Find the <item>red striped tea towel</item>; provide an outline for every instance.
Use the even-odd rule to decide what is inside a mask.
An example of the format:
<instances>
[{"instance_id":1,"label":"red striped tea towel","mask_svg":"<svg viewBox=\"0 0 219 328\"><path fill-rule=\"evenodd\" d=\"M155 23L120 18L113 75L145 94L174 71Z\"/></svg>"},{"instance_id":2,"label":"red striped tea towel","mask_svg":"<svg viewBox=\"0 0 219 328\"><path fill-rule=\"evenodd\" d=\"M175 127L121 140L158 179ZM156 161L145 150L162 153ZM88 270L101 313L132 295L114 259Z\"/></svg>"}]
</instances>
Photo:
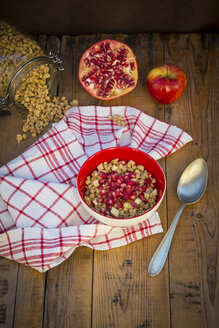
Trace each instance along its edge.
<instances>
[{"instance_id":1,"label":"red striped tea towel","mask_svg":"<svg viewBox=\"0 0 219 328\"><path fill-rule=\"evenodd\" d=\"M0 255L7 258L29 266L41 272L45 271L59 264L69 257L77 246L87 246L97 250L104 250L128 244L137 240L163 231L158 212L142 223L126 228L117 228L101 224L88 214L80 202L76 190L76 180L78 172L81 166L88 157L99 150L119 145L138 148L158 159L176 151L192 139L189 135L177 127L167 124L145 114L137 109L125 106L111 107L88 106L71 108L60 122L53 125L51 129L22 154L4 166L0 170ZM113 116L117 114L122 116L127 125L122 127L107 118L109 114Z\"/></svg>"}]
</instances>

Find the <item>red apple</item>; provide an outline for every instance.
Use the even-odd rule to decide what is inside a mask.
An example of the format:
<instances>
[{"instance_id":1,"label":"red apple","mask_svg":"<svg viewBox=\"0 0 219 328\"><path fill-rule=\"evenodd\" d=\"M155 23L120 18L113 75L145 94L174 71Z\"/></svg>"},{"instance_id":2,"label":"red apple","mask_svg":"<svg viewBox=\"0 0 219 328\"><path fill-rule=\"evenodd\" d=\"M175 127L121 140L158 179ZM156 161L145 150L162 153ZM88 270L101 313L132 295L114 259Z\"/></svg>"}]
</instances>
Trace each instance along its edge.
<instances>
[{"instance_id":1,"label":"red apple","mask_svg":"<svg viewBox=\"0 0 219 328\"><path fill-rule=\"evenodd\" d=\"M147 87L150 94L154 98L159 102L163 104L169 104L175 102L179 98L183 91L186 85L187 81L186 76L183 70L179 67L175 65L169 64L165 64L155 68L150 71L147 77L146 82Z\"/></svg>"}]
</instances>

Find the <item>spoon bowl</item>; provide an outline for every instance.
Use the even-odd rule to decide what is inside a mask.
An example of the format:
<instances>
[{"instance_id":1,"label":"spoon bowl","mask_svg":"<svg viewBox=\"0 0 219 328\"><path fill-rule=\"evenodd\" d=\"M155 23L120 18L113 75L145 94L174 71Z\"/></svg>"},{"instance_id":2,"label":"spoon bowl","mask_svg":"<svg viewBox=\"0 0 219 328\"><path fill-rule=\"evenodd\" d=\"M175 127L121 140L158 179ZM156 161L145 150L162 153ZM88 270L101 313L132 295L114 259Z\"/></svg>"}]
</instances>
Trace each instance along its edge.
<instances>
[{"instance_id":1,"label":"spoon bowl","mask_svg":"<svg viewBox=\"0 0 219 328\"><path fill-rule=\"evenodd\" d=\"M177 188L177 194L182 203L166 234L155 252L150 262L148 272L150 276L154 277L160 273L166 261L174 233L181 214L185 206L197 202L201 198L205 191L207 185L208 175L208 170L206 162L202 158L198 158L189 165L184 171L179 180Z\"/></svg>"},{"instance_id":2,"label":"spoon bowl","mask_svg":"<svg viewBox=\"0 0 219 328\"><path fill-rule=\"evenodd\" d=\"M184 171L179 181L177 188L177 193L180 200L185 203L190 204L197 202L202 196L204 194L207 184L208 174L208 170L206 162L201 158L199 158L191 163Z\"/></svg>"}]
</instances>

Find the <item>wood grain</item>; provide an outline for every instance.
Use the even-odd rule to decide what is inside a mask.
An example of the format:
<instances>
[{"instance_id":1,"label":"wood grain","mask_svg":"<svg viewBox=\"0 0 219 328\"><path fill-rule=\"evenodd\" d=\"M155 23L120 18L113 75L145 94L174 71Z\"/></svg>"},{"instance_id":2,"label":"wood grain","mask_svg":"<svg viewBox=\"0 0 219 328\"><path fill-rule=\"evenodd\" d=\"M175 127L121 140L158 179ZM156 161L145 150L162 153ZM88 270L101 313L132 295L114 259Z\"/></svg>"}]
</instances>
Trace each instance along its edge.
<instances>
[{"instance_id":1,"label":"wood grain","mask_svg":"<svg viewBox=\"0 0 219 328\"><path fill-rule=\"evenodd\" d=\"M62 265L50 270L47 274L46 295L45 314L44 327L70 327L90 327L91 318L92 277L93 250L83 247L79 247ZM75 98L82 99L82 105L90 102L90 96L82 90L77 77L78 65L79 60L88 45L93 42L94 37L84 36L86 37L79 37L63 36L61 43L61 47L60 54L64 64L64 71L61 73L58 96L67 96L69 101Z\"/></svg>"},{"instance_id":2,"label":"wood grain","mask_svg":"<svg viewBox=\"0 0 219 328\"><path fill-rule=\"evenodd\" d=\"M81 247L72 254L71 257L59 266L52 269L48 272L47 276L46 295L45 314L44 327L48 328L63 327L67 328L78 327L90 327L91 317L92 277L92 258L93 252L89 248Z\"/></svg>"},{"instance_id":3,"label":"wood grain","mask_svg":"<svg viewBox=\"0 0 219 328\"><path fill-rule=\"evenodd\" d=\"M209 170L209 180L206 192L202 199L196 204L187 207L182 216L174 238L170 253L170 282L172 327L198 327L218 327L219 314L218 273L218 212L215 206L217 197L218 176L216 168L218 161L215 138L218 140L218 113L218 99L216 95L216 80L218 76L218 39L211 35L168 35L165 39L165 61L177 64L184 69L188 78L188 85L183 95L174 105L165 107L166 120L173 124L178 125L193 136L194 141L175 154L168 157L167 164L168 216L168 223L170 224L180 203L176 195L176 185L179 177L186 166L193 160L202 156L207 162Z\"/></svg>"},{"instance_id":4,"label":"wood grain","mask_svg":"<svg viewBox=\"0 0 219 328\"><path fill-rule=\"evenodd\" d=\"M17 281L18 267L19 265L15 262L13 262L3 258L0 258L0 327L9 328L13 327L14 317L15 302L16 296Z\"/></svg>"},{"instance_id":5,"label":"wood grain","mask_svg":"<svg viewBox=\"0 0 219 328\"><path fill-rule=\"evenodd\" d=\"M150 259L154 251L163 235L158 235L150 238L139 241L124 247L102 252L95 251L94 262L93 312L93 318L92 327L168 327L170 323L169 296L168 266L157 279L153 279L148 276L147 270ZM163 119L164 115L162 106L158 106L150 97L147 92L145 85L145 80L147 72L155 65L160 65L163 61L163 40L157 35L135 35L131 36L118 34L111 37L130 45L136 55L139 65L139 81L137 86L133 92L125 96L109 102L100 102L101 105L127 105L140 108L146 113L157 117ZM165 229L166 225L166 209L164 200L159 212ZM164 159L160 164L165 167ZM107 37L101 34L101 40Z\"/></svg>"},{"instance_id":6,"label":"wood grain","mask_svg":"<svg viewBox=\"0 0 219 328\"><path fill-rule=\"evenodd\" d=\"M44 293L45 279L45 275L25 266L20 265L19 268L17 287L16 301L14 323L13 328L38 328L42 327L43 314L44 302Z\"/></svg>"}]
</instances>

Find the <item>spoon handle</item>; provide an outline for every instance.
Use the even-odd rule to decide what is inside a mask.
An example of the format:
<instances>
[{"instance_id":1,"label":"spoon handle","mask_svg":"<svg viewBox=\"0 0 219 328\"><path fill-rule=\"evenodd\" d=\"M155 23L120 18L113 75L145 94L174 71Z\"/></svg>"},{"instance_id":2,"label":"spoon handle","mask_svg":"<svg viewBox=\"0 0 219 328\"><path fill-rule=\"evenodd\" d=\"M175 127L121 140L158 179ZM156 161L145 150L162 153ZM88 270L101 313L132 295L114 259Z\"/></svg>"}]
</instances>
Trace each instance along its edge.
<instances>
[{"instance_id":1,"label":"spoon handle","mask_svg":"<svg viewBox=\"0 0 219 328\"><path fill-rule=\"evenodd\" d=\"M149 275L153 277L159 274L161 271L166 261L174 233L181 214L186 204L182 203L177 212L166 234L156 250L150 262L148 271Z\"/></svg>"}]
</instances>

